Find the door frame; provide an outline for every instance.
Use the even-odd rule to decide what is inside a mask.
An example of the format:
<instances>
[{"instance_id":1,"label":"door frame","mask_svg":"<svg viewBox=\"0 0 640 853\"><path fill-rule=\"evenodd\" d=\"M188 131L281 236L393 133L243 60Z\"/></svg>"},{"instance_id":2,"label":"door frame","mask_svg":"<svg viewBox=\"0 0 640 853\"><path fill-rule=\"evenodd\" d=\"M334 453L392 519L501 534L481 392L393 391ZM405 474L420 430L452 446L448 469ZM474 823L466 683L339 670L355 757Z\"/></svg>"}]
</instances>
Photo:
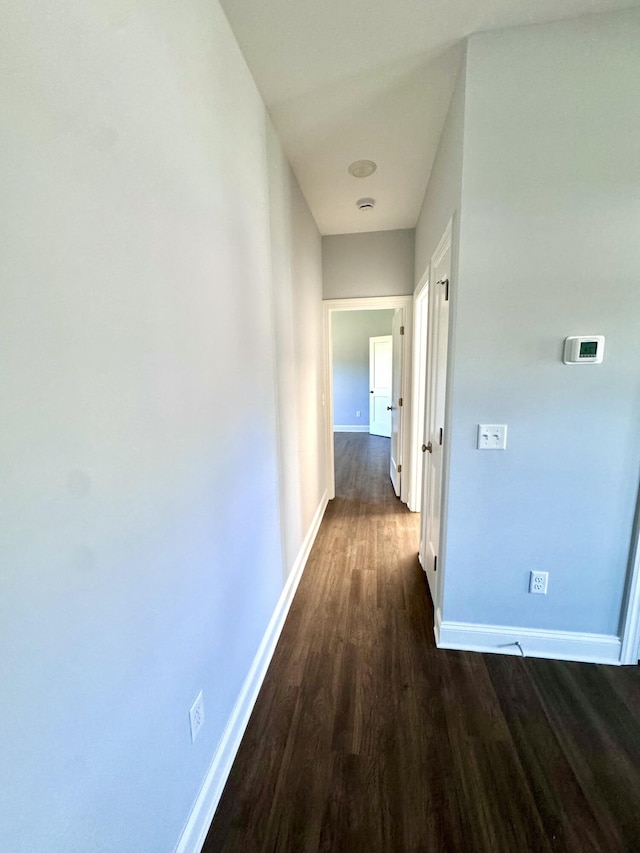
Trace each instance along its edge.
<instances>
[{"instance_id":1,"label":"door frame","mask_svg":"<svg viewBox=\"0 0 640 853\"><path fill-rule=\"evenodd\" d=\"M420 281L433 278L432 270L449 247L451 251L449 324L448 331L447 366L445 390L445 422L448 426L444 442L442 462L440 533L438 568L434 606L434 632L437 646L439 645L446 576L450 459L452 424L452 381L454 373L455 345L455 318L457 302L456 298L458 273L458 218L455 213L448 222ZM425 363L425 425L426 423L426 383L428 379Z\"/></svg>"},{"instance_id":2,"label":"door frame","mask_svg":"<svg viewBox=\"0 0 640 853\"><path fill-rule=\"evenodd\" d=\"M621 642L620 664L638 665L640 654L640 488L639 490L631 542L629 563L630 569L626 600L623 609L623 620Z\"/></svg>"},{"instance_id":3,"label":"door frame","mask_svg":"<svg viewBox=\"0 0 640 853\"><path fill-rule=\"evenodd\" d=\"M447 333L447 349L444 400L444 441L440 466L440 528L438 532L438 570L435 574L435 590L432 595L435 617L436 645L439 641L438 637L440 624L442 620L442 604L444 597L444 590L449 492L449 461L451 445L451 390L452 318L453 300L450 300ZM435 269L448 251L450 253L449 270L449 294L455 293L453 231L454 222L452 217L448 223L429 262L428 270L431 280L435 282L436 276ZM433 323L440 320L433 309L437 291L431 288L429 295L430 304L428 318L429 328L425 374L425 405L424 422L425 432L430 421L429 398L432 376L434 352L434 336ZM425 542L423 537L425 516L420 517L420 555L422 555ZM422 465L422 496L425 496L426 476L426 465ZM422 571L426 571L421 559Z\"/></svg>"},{"instance_id":4,"label":"door frame","mask_svg":"<svg viewBox=\"0 0 640 853\"><path fill-rule=\"evenodd\" d=\"M431 264L429 263L418 284L414 294L413 317L412 415L411 442L411 481L407 505L410 511L421 512L423 465L423 455L421 449L424 440L426 389L428 307Z\"/></svg>"},{"instance_id":5,"label":"door frame","mask_svg":"<svg viewBox=\"0 0 640 853\"><path fill-rule=\"evenodd\" d=\"M400 309L403 313L402 320L405 330L404 339L404 364L401 387L401 395L403 399L402 427L400 431L400 463L403 467L400 498L405 504L407 501L412 471L410 454L411 444L410 438L412 421L410 391L411 387L412 319L413 295L400 296L368 297L323 300L324 352L324 379L325 439L327 467L326 478L329 499L335 498L335 472L333 418L333 353L332 320L334 313L340 311Z\"/></svg>"}]
</instances>

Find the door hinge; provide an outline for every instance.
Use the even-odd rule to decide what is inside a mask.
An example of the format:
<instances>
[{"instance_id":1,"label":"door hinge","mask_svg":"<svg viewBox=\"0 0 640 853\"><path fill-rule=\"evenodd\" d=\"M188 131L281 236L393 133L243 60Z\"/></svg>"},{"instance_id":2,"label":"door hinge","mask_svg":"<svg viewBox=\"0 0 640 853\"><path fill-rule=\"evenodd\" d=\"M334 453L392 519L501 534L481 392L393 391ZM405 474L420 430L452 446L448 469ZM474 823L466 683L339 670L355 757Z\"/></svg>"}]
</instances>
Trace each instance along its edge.
<instances>
[{"instance_id":1,"label":"door hinge","mask_svg":"<svg viewBox=\"0 0 640 853\"><path fill-rule=\"evenodd\" d=\"M405 329L404 325L400 327L400 335L404 335L405 333Z\"/></svg>"},{"instance_id":2,"label":"door hinge","mask_svg":"<svg viewBox=\"0 0 640 853\"><path fill-rule=\"evenodd\" d=\"M437 560L438 558L436 554L434 557L434 572L437 572Z\"/></svg>"},{"instance_id":3,"label":"door hinge","mask_svg":"<svg viewBox=\"0 0 640 853\"><path fill-rule=\"evenodd\" d=\"M443 443L443 427L439 428L439 444L442 445Z\"/></svg>"},{"instance_id":4,"label":"door hinge","mask_svg":"<svg viewBox=\"0 0 640 853\"><path fill-rule=\"evenodd\" d=\"M397 472L400 473L402 472L402 466L400 463L397 467Z\"/></svg>"},{"instance_id":5,"label":"door hinge","mask_svg":"<svg viewBox=\"0 0 640 853\"><path fill-rule=\"evenodd\" d=\"M399 407L402 407L403 405L403 399L404 398L400 397L398 403Z\"/></svg>"}]
</instances>

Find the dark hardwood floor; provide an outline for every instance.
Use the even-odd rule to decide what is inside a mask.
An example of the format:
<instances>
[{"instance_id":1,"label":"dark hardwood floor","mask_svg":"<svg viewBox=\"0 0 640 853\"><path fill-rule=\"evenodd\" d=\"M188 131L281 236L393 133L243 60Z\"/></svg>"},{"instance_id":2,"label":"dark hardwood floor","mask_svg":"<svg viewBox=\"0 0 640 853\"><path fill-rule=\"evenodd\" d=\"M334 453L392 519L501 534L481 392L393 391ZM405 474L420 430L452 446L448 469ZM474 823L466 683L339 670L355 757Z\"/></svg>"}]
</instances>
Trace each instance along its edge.
<instances>
[{"instance_id":1,"label":"dark hardwood floor","mask_svg":"<svg viewBox=\"0 0 640 853\"><path fill-rule=\"evenodd\" d=\"M436 650L433 637L433 612L424 576L416 558L419 520L394 497L388 477L388 440L360 434L336 434L337 495L327 512L205 844L204 853L223 851L338 851L346 853L442 851L523 853L529 851L640 851L640 683L637 667L609 667Z\"/></svg>"}]
</instances>

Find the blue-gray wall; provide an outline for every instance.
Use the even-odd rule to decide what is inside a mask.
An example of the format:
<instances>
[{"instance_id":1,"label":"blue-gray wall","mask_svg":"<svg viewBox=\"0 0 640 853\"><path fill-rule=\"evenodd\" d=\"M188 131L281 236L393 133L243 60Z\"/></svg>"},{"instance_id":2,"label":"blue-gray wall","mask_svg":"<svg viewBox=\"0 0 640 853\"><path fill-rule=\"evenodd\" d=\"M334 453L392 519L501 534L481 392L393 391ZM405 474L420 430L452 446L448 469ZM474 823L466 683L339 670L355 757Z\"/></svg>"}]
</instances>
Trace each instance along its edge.
<instances>
[{"instance_id":1,"label":"blue-gray wall","mask_svg":"<svg viewBox=\"0 0 640 853\"><path fill-rule=\"evenodd\" d=\"M335 311L332 316L334 405L334 426L352 426L369 427L369 337L390 335L394 310L365 310L363 311ZM355 416L357 411L361 413L360 417Z\"/></svg>"},{"instance_id":2,"label":"blue-gray wall","mask_svg":"<svg viewBox=\"0 0 640 853\"><path fill-rule=\"evenodd\" d=\"M362 297L408 295L413 292L414 262L414 229L396 230L325 236L322 240L323 299L357 298Z\"/></svg>"},{"instance_id":3,"label":"blue-gray wall","mask_svg":"<svg viewBox=\"0 0 640 853\"><path fill-rule=\"evenodd\" d=\"M640 16L633 12L473 36L468 46L463 131L464 135L458 269L453 294L451 357L451 438L444 619L454 621L613 634L618 632L640 468L640 194L638 82L640 78ZM605 361L599 366L564 366L561 359L563 338L580 333L606 335ZM507 452L481 453L475 449L476 427L481 422L509 424ZM533 596L527 593L530 569L550 572L548 596ZM422 246L427 226L424 222L417 243Z\"/></svg>"},{"instance_id":4,"label":"blue-gray wall","mask_svg":"<svg viewBox=\"0 0 640 853\"><path fill-rule=\"evenodd\" d=\"M7 853L166 853L174 849L223 736L243 717L236 704L325 491L320 235L275 136L263 103L218 2L199 0L170 3L34 3L4 2L0 44L2 250L0 254L0 542L0 732L0 848ZM192 744L187 713L200 688L204 691L205 724Z\"/></svg>"}]
</instances>

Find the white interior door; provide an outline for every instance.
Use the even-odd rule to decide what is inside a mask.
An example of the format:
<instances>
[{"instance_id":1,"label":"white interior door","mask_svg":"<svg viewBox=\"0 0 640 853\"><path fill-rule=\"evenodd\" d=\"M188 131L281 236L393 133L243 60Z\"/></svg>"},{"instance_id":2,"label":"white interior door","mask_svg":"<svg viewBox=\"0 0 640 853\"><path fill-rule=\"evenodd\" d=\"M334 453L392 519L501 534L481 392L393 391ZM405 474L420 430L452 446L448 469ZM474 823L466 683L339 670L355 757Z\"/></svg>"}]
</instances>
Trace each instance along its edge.
<instances>
[{"instance_id":1,"label":"white interior door","mask_svg":"<svg viewBox=\"0 0 640 853\"><path fill-rule=\"evenodd\" d=\"M369 434L391 437L391 400L392 378L392 335L369 337L370 404L369 409Z\"/></svg>"},{"instance_id":2,"label":"white interior door","mask_svg":"<svg viewBox=\"0 0 640 853\"><path fill-rule=\"evenodd\" d=\"M400 497L401 489L403 411L402 388L404 365L404 340L403 313L402 309L396 309L392 323L392 380L391 407L390 476L396 496Z\"/></svg>"},{"instance_id":3,"label":"white interior door","mask_svg":"<svg viewBox=\"0 0 640 853\"><path fill-rule=\"evenodd\" d=\"M445 439L445 412L448 345L449 301L451 262L451 247L449 238L432 260L432 272L429 299L425 429L423 449L424 460L421 529L420 560L427 577L433 601L437 605L437 571L440 546L441 526L443 447Z\"/></svg>"}]
</instances>

